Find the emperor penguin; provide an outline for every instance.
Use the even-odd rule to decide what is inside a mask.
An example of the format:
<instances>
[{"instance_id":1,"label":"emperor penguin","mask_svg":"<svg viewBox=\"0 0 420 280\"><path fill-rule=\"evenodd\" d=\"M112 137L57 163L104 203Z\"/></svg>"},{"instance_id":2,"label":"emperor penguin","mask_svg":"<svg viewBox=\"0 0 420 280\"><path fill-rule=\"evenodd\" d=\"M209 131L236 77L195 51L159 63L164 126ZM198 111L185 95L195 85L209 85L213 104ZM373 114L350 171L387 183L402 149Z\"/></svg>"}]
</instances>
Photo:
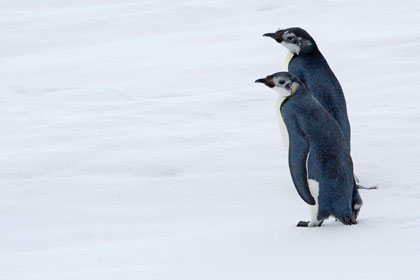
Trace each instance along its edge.
<instances>
[{"instance_id":1,"label":"emperor penguin","mask_svg":"<svg viewBox=\"0 0 420 280\"><path fill-rule=\"evenodd\" d=\"M350 150L350 140L351 136L350 125L347 113L346 101L340 84L324 57L319 50L315 41L305 30L297 27L279 30L274 33L267 33L263 35L274 39L288 49L289 51L286 61L288 72L292 74L305 83L307 87L318 101L334 118L338 123L342 131L349 150Z\"/></svg>"},{"instance_id":2,"label":"emperor penguin","mask_svg":"<svg viewBox=\"0 0 420 280\"><path fill-rule=\"evenodd\" d=\"M356 224L356 220L363 203L353 176L353 162L344 135L337 122L327 111L312 95L304 82L288 72L279 72L255 81L257 83L262 83L279 93L284 99L281 105L280 112L286 126L289 139L289 154L288 159L291 176L298 193L303 200L311 206L311 220L306 222L300 221L297 226L310 227L320 226L325 219L332 216L347 225Z\"/></svg>"}]
</instances>

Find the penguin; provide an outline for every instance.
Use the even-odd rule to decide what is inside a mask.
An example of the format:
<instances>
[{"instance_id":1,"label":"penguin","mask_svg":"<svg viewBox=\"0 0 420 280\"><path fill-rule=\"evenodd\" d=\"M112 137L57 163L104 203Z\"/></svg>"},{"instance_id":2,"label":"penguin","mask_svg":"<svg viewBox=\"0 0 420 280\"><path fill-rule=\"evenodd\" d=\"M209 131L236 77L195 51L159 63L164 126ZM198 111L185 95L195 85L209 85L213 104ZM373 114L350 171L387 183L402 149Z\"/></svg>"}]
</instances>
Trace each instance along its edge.
<instances>
[{"instance_id":1,"label":"penguin","mask_svg":"<svg viewBox=\"0 0 420 280\"><path fill-rule=\"evenodd\" d=\"M350 150L351 129L347 113L347 109L346 102L343 91L339 82L324 57L319 50L315 41L305 30L297 27L279 30L274 33L267 33L263 35L274 39L289 50L286 60L287 71L303 81L312 94L318 101L334 118L338 123L342 131L349 149Z\"/></svg>"},{"instance_id":2,"label":"penguin","mask_svg":"<svg viewBox=\"0 0 420 280\"><path fill-rule=\"evenodd\" d=\"M360 209L363 203L353 176L353 164L344 135L337 122L313 96L303 81L288 72L279 72L255 81L257 83L262 83L276 91L284 99L280 108L280 112L286 126L289 138L289 154L288 158L291 177L299 195L311 208L311 221L300 221L296 226L305 227L312 227L321 226L324 220L331 216L333 216L346 225L356 224Z\"/></svg>"}]
</instances>

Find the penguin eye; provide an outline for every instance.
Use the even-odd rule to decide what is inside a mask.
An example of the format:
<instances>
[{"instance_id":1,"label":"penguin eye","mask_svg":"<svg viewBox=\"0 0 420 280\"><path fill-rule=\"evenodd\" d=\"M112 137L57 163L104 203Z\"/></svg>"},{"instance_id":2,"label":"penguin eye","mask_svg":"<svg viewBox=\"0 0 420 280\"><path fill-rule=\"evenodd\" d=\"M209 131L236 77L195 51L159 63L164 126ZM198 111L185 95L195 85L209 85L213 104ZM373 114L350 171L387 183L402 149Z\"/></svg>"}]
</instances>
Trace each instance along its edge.
<instances>
[{"instance_id":1,"label":"penguin eye","mask_svg":"<svg viewBox=\"0 0 420 280\"><path fill-rule=\"evenodd\" d=\"M284 80L280 80L278 83L281 85L282 85L286 82Z\"/></svg>"},{"instance_id":2,"label":"penguin eye","mask_svg":"<svg viewBox=\"0 0 420 280\"><path fill-rule=\"evenodd\" d=\"M293 34L288 34L286 37L286 39L290 41L290 40L294 39L295 35Z\"/></svg>"}]
</instances>

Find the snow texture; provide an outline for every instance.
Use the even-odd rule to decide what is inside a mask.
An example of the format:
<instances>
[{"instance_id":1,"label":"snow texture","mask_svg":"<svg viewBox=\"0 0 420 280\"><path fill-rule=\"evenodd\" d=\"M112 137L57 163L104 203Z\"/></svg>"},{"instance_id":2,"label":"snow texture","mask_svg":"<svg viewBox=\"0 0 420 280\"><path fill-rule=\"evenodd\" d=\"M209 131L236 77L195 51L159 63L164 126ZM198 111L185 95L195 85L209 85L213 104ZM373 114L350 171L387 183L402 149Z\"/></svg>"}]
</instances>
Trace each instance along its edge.
<instances>
[{"instance_id":1,"label":"snow texture","mask_svg":"<svg viewBox=\"0 0 420 280\"><path fill-rule=\"evenodd\" d=\"M215 0L209 1L171 0L81 0L65 1L43 0L2 0L0 4L0 225L0 280L133 279L151 280L360 279L419 279L420 275L420 131L419 89L420 73L420 1L347 1ZM253 80L285 69L286 49L261 34L299 25L312 35L342 84L346 96L352 129L352 152L356 173L364 186L380 185L377 191L360 190L364 201L357 226L345 226L329 218L320 228L295 228L296 222L310 219L310 209L299 197L291 181L275 112L276 94Z\"/></svg>"}]
</instances>

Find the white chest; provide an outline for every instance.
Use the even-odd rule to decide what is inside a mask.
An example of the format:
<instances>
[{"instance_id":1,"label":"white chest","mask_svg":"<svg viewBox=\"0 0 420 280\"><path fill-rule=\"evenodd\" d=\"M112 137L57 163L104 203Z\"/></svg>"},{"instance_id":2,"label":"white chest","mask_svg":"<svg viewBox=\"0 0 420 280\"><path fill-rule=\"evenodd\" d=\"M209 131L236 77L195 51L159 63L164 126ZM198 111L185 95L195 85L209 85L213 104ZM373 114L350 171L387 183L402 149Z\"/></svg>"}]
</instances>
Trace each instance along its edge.
<instances>
[{"instance_id":1,"label":"white chest","mask_svg":"<svg viewBox=\"0 0 420 280\"><path fill-rule=\"evenodd\" d=\"M284 102L285 98L281 96L279 96L277 101L276 104L276 109L277 117L283 142L285 148L288 155L289 143L289 138L287 128L285 124L281 114L280 111L281 104ZM291 51L287 54L286 61L286 69L288 69L288 66L290 62L294 55Z\"/></svg>"}]
</instances>

